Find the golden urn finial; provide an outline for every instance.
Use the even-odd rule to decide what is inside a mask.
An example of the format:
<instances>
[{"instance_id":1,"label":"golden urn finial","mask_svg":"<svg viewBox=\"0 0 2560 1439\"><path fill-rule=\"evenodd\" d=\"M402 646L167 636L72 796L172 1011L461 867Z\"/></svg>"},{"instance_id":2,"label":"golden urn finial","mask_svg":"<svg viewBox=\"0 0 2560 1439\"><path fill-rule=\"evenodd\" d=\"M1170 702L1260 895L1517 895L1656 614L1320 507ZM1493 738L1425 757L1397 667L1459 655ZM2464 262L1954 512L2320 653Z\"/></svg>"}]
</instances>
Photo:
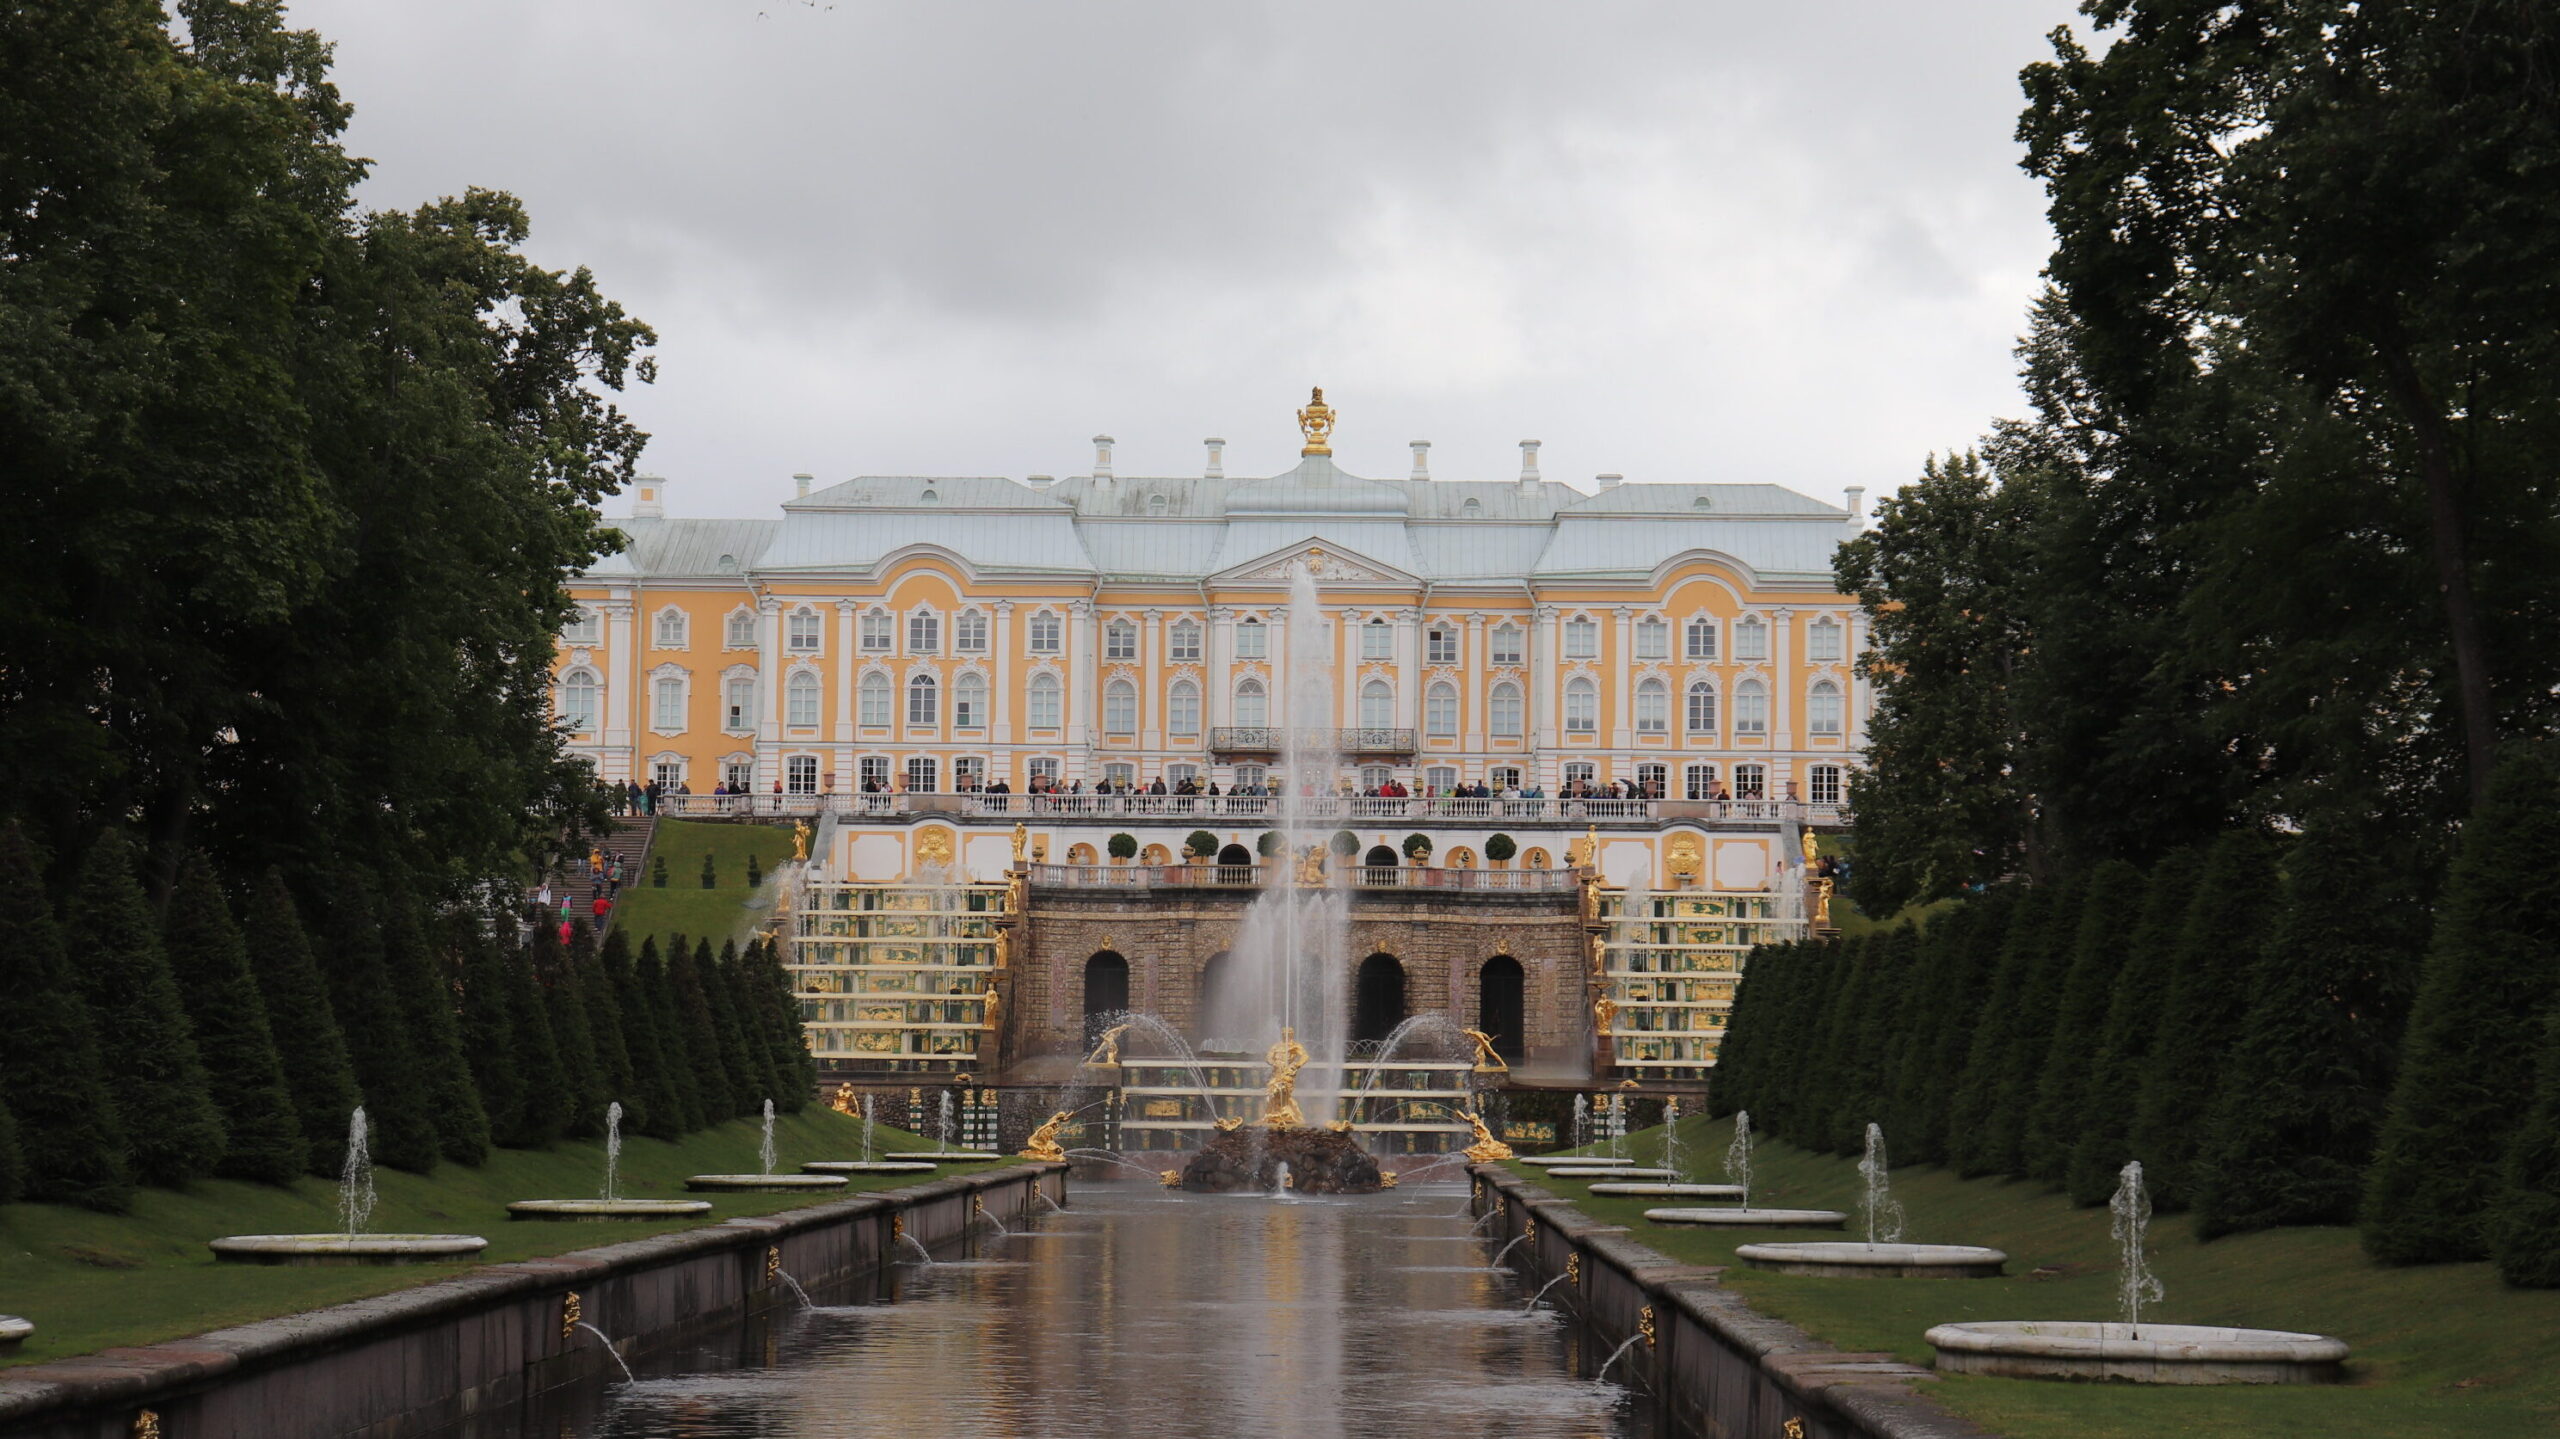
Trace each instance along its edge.
<instances>
[{"instance_id":1,"label":"golden urn finial","mask_svg":"<svg viewBox=\"0 0 2560 1439\"><path fill-rule=\"evenodd\" d=\"M1324 402L1321 387L1313 387L1309 405L1297 412L1297 419L1306 441L1301 456L1331 456L1329 439L1335 425L1335 411Z\"/></svg>"}]
</instances>

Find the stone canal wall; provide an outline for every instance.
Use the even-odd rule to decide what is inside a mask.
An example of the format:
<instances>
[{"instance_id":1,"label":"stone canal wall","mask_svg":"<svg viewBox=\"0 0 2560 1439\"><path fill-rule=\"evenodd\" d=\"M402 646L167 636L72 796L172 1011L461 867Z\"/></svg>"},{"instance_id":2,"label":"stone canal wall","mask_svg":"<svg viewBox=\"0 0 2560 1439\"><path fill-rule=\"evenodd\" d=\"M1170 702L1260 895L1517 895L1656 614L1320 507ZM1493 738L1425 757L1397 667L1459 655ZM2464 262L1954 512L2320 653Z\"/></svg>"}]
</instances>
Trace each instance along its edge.
<instances>
[{"instance_id":1,"label":"stone canal wall","mask_svg":"<svg viewBox=\"0 0 2560 1439\"><path fill-rule=\"evenodd\" d=\"M309 1433L391 1439L427 1433L541 1391L618 1371L616 1361L580 1320L612 1336L624 1354L645 1353L710 1324L731 1323L793 1301L781 1272L813 1288L878 1270L903 1233L929 1246L962 1236L983 1210L1012 1223L1038 1210L1034 1189L1063 1202L1066 1166L1021 1162L761 1217L745 1218L548 1258L493 1265L418 1288L177 1340L19 1368L0 1374L0 1437L34 1439L284 1439Z\"/></svg>"},{"instance_id":2,"label":"stone canal wall","mask_svg":"<svg viewBox=\"0 0 2560 1439\"><path fill-rule=\"evenodd\" d=\"M1844 1353L1785 1322L1758 1313L1717 1283L1718 1268L1681 1264L1637 1242L1623 1226L1603 1225L1521 1175L1495 1165L1472 1166L1474 1212L1502 1211L1486 1230L1500 1246L1536 1227L1535 1235L1512 1251L1526 1267L1531 1290L1562 1274L1573 1296L1566 1302L1613 1347L1635 1338L1617 1368L1650 1390L1685 1427L1715 1439L1988 1439L1988 1433L1913 1390L1934 1376L1885 1354Z\"/></svg>"}]
</instances>

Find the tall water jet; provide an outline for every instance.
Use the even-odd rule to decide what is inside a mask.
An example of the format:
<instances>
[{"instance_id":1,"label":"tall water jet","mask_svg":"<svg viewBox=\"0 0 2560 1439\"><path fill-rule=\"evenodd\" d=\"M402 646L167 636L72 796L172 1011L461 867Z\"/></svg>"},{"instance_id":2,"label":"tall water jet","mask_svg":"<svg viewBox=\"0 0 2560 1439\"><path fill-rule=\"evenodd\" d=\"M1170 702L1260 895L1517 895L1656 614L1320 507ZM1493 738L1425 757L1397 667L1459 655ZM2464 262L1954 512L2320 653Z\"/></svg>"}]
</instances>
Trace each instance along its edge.
<instances>
[{"instance_id":1,"label":"tall water jet","mask_svg":"<svg viewBox=\"0 0 2560 1439\"><path fill-rule=\"evenodd\" d=\"M1900 1203L1891 1197L1889 1185L1889 1162L1880 1125L1871 1122L1866 1126L1864 1152L1857 1169L1863 1184L1860 1207L1864 1220L1865 1239L1868 1246L1898 1243L1904 1227L1904 1213Z\"/></svg>"},{"instance_id":2,"label":"tall water jet","mask_svg":"<svg viewBox=\"0 0 2560 1439\"><path fill-rule=\"evenodd\" d=\"M1737 1111L1735 1118L1734 1133L1723 1160L1723 1171L1728 1181L1740 1189L1743 1209L1750 1208L1750 1191L1752 1180L1752 1137L1749 1111Z\"/></svg>"},{"instance_id":3,"label":"tall water jet","mask_svg":"<svg viewBox=\"0 0 2560 1439\"><path fill-rule=\"evenodd\" d=\"M230 1236L209 1241L209 1247L221 1261L287 1265L412 1263L465 1258L487 1247L487 1239L474 1235L376 1234L366 1232L378 1199L369 1151L369 1125L361 1105L352 1111L337 1200L340 1231L326 1234L281 1234Z\"/></svg>"},{"instance_id":4,"label":"tall water jet","mask_svg":"<svg viewBox=\"0 0 2560 1439\"><path fill-rule=\"evenodd\" d=\"M609 1102L606 1113L605 1161L599 1197L581 1200L522 1200L507 1205L511 1220L658 1220L696 1216L709 1212L712 1207L708 1201L629 1199L619 1197L619 1161L622 1149L621 1128L624 1110L619 1101Z\"/></svg>"},{"instance_id":5,"label":"tall water jet","mask_svg":"<svg viewBox=\"0 0 2560 1439\"><path fill-rule=\"evenodd\" d=\"M2164 1285L2148 1270L2147 1233L2153 1210L2140 1161L2128 1161L2120 1172L2120 1183L2110 1201L2111 1231L2121 1255L2119 1297L2124 1323L2134 1339L2139 1339L2139 1313L2142 1303L2160 1301L2165 1295Z\"/></svg>"},{"instance_id":6,"label":"tall water jet","mask_svg":"<svg viewBox=\"0 0 2560 1439\"><path fill-rule=\"evenodd\" d=\"M775 1105L768 1097L762 1104L762 1120L759 1152L760 1174L776 1173L777 1155L774 1132L775 1120Z\"/></svg>"},{"instance_id":7,"label":"tall water jet","mask_svg":"<svg viewBox=\"0 0 2560 1439\"><path fill-rule=\"evenodd\" d=\"M338 1204L343 1232L351 1240L368 1225L378 1199L369 1149L369 1125L365 1109L360 1104L352 1112L342 1167Z\"/></svg>"},{"instance_id":8,"label":"tall water jet","mask_svg":"<svg viewBox=\"0 0 2560 1439\"><path fill-rule=\"evenodd\" d=\"M789 1192L843 1187L848 1181L842 1172L826 1172L865 1168L853 1162L823 1162L805 1167L813 1172L786 1174L776 1172L778 1157L775 1135L775 1106L769 1097L763 1102L758 1172L751 1174L703 1174L687 1177L687 1189L699 1192Z\"/></svg>"},{"instance_id":9,"label":"tall water jet","mask_svg":"<svg viewBox=\"0 0 2560 1439\"><path fill-rule=\"evenodd\" d=\"M619 1157L622 1149L621 1126L624 1110L619 1101L609 1103L607 1112L606 1161L600 1198L610 1201L617 1199Z\"/></svg>"}]
</instances>

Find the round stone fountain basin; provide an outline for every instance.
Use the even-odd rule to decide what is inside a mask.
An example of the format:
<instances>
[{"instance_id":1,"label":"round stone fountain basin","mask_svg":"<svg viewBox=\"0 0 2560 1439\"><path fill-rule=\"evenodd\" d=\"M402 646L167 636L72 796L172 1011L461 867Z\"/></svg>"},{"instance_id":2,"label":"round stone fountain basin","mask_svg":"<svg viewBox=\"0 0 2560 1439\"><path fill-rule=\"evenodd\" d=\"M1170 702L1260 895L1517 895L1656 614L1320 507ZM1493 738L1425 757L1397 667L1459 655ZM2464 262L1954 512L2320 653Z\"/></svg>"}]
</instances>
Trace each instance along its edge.
<instances>
[{"instance_id":1,"label":"round stone fountain basin","mask_svg":"<svg viewBox=\"0 0 2560 1439\"><path fill-rule=\"evenodd\" d=\"M1824 1210L1723 1207L1664 1207L1645 1210L1644 1218L1662 1224L1744 1228L1844 1228L1847 1220L1845 1212Z\"/></svg>"},{"instance_id":2,"label":"round stone fountain basin","mask_svg":"<svg viewBox=\"0 0 2560 1439\"><path fill-rule=\"evenodd\" d=\"M1665 1168L1648 1168L1625 1166L1561 1167L1547 1169L1547 1175L1556 1178L1599 1178L1655 1180L1670 1180L1676 1177L1675 1171Z\"/></svg>"},{"instance_id":3,"label":"round stone fountain basin","mask_svg":"<svg viewBox=\"0 0 2560 1439\"><path fill-rule=\"evenodd\" d=\"M804 1163L803 1170L812 1175L858 1175L917 1174L930 1173L938 1167L934 1162L874 1160L870 1161L815 1161Z\"/></svg>"},{"instance_id":4,"label":"round stone fountain basin","mask_svg":"<svg viewBox=\"0 0 2560 1439\"><path fill-rule=\"evenodd\" d=\"M35 1325L21 1317L0 1315L0 1353L15 1352L34 1331Z\"/></svg>"},{"instance_id":5,"label":"round stone fountain basin","mask_svg":"<svg viewBox=\"0 0 2560 1439\"><path fill-rule=\"evenodd\" d=\"M2341 1381L2348 1345L2332 1337L2286 1331L2150 1324L2132 1325L2083 1321L2006 1321L1947 1324L1929 1328L1924 1337L1937 1350L1936 1366L1940 1371L2015 1377L2112 1380L2160 1384L2293 1384Z\"/></svg>"},{"instance_id":6,"label":"round stone fountain basin","mask_svg":"<svg viewBox=\"0 0 2560 1439\"><path fill-rule=\"evenodd\" d=\"M709 1174L689 1176L686 1182L688 1189L697 1192L775 1192L820 1191L843 1187L848 1181L840 1174Z\"/></svg>"},{"instance_id":7,"label":"round stone fountain basin","mask_svg":"<svg viewBox=\"0 0 2560 1439\"><path fill-rule=\"evenodd\" d=\"M380 1265L447 1261L475 1256L488 1246L486 1238L464 1235L331 1233L233 1236L208 1241L219 1261L276 1265Z\"/></svg>"},{"instance_id":8,"label":"round stone fountain basin","mask_svg":"<svg viewBox=\"0 0 2560 1439\"><path fill-rule=\"evenodd\" d=\"M1666 1182L1611 1182L1592 1183L1588 1188L1594 1196L1697 1198L1702 1199L1742 1199L1745 1191L1740 1185Z\"/></svg>"},{"instance_id":9,"label":"round stone fountain basin","mask_svg":"<svg viewBox=\"0 0 2560 1439\"><path fill-rule=\"evenodd\" d=\"M922 1161L936 1163L992 1162L1009 1157L996 1152L986 1151L963 1150L959 1151L913 1151L900 1153L896 1159L904 1161Z\"/></svg>"},{"instance_id":10,"label":"round stone fountain basin","mask_svg":"<svg viewBox=\"0 0 2560 1439\"><path fill-rule=\"evenodd\" d=\"M689 1217L709 1213L713 1207L709 1201L660 1199L581 1199L577 1200L531 1200L509 1203L508 1209L511 1220L558 1221L605 1220L649 1221Z\"/></svg>"},{"instance_id":11,"label":"round stone fountain basin","mask_svg":"<svg viewBox=\"0 0 2560 1439\"><path fill-rule=\"evenodd\" d=\"M1826 1277L1957 1278L1998 1277L2008 1256L1998 1249L1973 1246L1843 1242L1744 1244L1735 1253L1752 1268L1791 1274Z\"/></svg>"},{"instance_id":12,"label":"round stone fountain basin","mask_svg":"<svg viewBox=\"0 0 2560 1439\"><path fill-rule=\"evenodd\" d=\"M1603 1156L1574 1155L1570 1156L1542 1156L1519 1159L1522 1164L1543 1169L1551 1169L1557 1167L1578 1167L1611 1168L1635 1164L1634 1159L1614 1159Z\"/></svg>"}]
</instances>

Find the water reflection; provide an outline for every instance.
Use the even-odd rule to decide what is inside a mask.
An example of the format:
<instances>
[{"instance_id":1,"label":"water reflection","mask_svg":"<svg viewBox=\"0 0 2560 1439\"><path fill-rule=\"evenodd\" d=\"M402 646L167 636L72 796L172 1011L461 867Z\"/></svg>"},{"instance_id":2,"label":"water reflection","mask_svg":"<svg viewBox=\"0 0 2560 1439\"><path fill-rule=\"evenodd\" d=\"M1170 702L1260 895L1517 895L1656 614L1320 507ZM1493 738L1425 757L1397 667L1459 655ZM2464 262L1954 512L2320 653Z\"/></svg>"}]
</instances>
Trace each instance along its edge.
<instances>
[{"instance_id":1,"label":"water reflection","mask_svg":"<svg viewBox=\"0 0 2560 1439\"><path fill-rule=\"evenodd\" d=\"M906 1439L1081 1436L1361 1436L1628 1436L1665 1435L1644 1395L1579 1377L1599 1356L1567 1317L1525 1313L1522 1287L1466 1244L1465 1187L1450 1183L1355 1198L1292 1200L1171 1195L1134 1186L1083 1185L1066 1212L1041 1217L1037 1230L896 1272L857 1303L821 1293L821 1306L666 1355L636 1384L549 1398L522 1415L470 1432L565 1439L815 1439L895 1433Z\"/></svg>"}]
</instances>

